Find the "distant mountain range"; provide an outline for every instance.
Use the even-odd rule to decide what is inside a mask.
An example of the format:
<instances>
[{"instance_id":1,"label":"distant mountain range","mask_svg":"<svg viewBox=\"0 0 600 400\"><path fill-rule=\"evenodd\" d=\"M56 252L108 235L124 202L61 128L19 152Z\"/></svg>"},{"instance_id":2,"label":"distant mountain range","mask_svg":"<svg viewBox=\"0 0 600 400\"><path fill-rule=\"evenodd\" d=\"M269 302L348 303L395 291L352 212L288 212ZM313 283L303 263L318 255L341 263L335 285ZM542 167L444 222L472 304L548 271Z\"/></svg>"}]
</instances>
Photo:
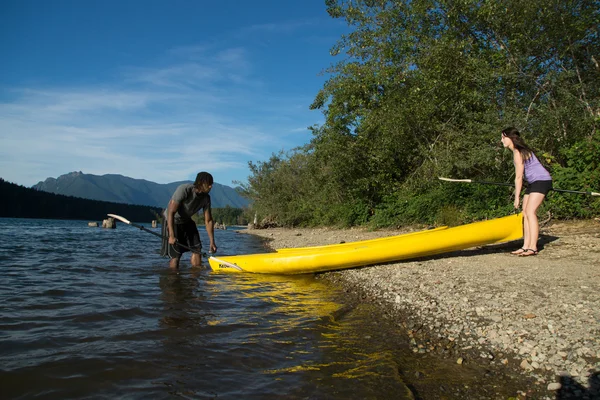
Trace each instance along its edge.
<instances>
[{"instance_id":1,"label":"distant mountain range","mask_svg":"<svg viewBox=\"0 0 600 400\"><path fill-rule=\"evenodd\" d=\"M34 189L59 194L89 199L121 203L152 206L165 208L176 188L183 183L191 183L191 181L182 181L165 184L160 184L141 179L137 179L115 174L98 175L86 174L79 172L73 172L54 178L48 178L31 187ZM242 208L248 205L249 201L243 197L233 188L215 182L210 193L212 206L214 209L229 206L236 208Z\"/></svg>"}]
</instances>

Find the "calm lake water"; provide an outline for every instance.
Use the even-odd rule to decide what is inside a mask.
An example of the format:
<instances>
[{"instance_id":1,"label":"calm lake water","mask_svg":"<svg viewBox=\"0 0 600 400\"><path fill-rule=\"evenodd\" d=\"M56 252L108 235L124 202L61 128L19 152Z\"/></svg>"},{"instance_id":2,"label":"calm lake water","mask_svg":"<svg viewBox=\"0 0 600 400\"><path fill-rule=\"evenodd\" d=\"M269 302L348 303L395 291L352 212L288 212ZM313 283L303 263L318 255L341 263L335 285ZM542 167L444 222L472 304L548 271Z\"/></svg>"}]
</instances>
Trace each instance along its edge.
<instances>
[{"instance_id":1,"label":"calm lake water","mask_svg":"<svg viewBox=\"0 0 600 400\"><path fill-rule=\"evenodd\" d=\"M399 378L389 353L369 341L360 325L360 315L345 309L336 290L311 276L287 277L243 274L223 275L190 269L189 256L183 258L180 273L169 271L167 260L158 256L159 238L121 223L115 230L88 227L86 221L15 219L0 219L0 375L3 398L209 398L263 398L283 395L289 398L405 398L407 388ZM218 229L215 233L220 255L267 251L259 238ZM203 242L208 243L205 230L201 227Z\"/></svg>"},{"instance_id":2,"label":"calm lake water","mask_svg":"<svg viewBox=\"0 0 600 400\"><path fill-rule=\"evenodd\" d=\"M0 219L0 390L3 398L41 398L45 399L120 398L260 399L273 397L295 399L385 399L438 398L440 387L446 398L464 398L455 391L457 387L497 386L485 371L457 366L454 360L435 362L425 361L379 326L377 311L366 303L351 307L344 304L342 290L312 276L284 276L241 274L214 274L209 271L189 268L189 255L183 258L180 273L168 270L168 260L158 256L159 238L121 223L116 229L89 228L86 221ZM260 238L229 230L215 230L220 255L267 252ZM202 226L200 231L204 244L209 242Z\"/></svg>"}]
</instances>

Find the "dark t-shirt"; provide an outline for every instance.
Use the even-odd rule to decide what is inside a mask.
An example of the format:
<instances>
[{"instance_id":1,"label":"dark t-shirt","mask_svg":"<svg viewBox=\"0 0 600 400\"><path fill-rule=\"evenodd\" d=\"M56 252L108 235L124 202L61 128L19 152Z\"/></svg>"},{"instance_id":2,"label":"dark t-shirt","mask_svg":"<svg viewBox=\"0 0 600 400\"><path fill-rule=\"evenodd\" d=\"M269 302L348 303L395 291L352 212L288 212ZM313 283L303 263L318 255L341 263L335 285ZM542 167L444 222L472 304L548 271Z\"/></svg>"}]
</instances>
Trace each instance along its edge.
<instances>
[{"instance_id":1,"label":"dark t-shirt","mask_svg":"<svg viewBox=\"0 0 600 400\"><path fill-rule=\"evenodd\" d=\"M201 209L210 209L211 203L210 195L206 193L197 193L194 189L194 184L181 184L175 191L171 199L172 200L180 204L174 216L174 222L179 224L191 220L191 217Z\"/></svg>"}]
</instances>

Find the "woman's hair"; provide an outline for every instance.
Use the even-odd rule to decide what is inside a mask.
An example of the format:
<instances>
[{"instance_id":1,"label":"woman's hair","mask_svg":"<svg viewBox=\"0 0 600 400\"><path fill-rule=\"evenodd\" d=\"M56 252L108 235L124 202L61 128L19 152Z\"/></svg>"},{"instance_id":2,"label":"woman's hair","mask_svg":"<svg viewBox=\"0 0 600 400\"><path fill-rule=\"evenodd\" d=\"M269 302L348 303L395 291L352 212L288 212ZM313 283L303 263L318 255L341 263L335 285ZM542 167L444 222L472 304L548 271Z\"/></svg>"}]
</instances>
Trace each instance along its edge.
<instances>
[{"instance_id":1,"label":"woman's hair","mask_svg":"<svg viewBox=\"0 0 600 400\"><path fill-rule=\"evenodd\" d=\"M195 180L194 185L196 188L200 188L203 184L213 185L213 178L211 174L207 172L202 172L198 173Z\"/></svg>"},{"instance_id":2,"label":"woman's hair","mask_svg":"<svg viewBox=\"0 0 600 400\"><path fill-rule=\"evenodd\" d=\"M508 127L502 130L502 135L511 139L513 143L515 148L519 151L524 161L530 158L533 151L525 142L520 136L519 132L516 128L512 127Z\"/></svg>"}]
</instances>

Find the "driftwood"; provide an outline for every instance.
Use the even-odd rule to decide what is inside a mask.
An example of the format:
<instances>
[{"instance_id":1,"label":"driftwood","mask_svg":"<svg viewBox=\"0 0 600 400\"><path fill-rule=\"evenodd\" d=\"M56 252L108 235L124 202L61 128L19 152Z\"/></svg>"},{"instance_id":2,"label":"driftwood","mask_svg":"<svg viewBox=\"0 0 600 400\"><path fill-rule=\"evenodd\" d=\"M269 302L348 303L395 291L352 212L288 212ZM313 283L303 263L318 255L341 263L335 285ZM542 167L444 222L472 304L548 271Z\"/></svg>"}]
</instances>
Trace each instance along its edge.
<instances>
[{"instance_id":1,"label":"driftwood","mask_svg":"<svg viewBox=\"0 0 600 400\"><path fill-rule=\"evenodd\" d=\"M540 228L545 226L553 217L553 216L549 210L547 213L547 218L542 221L539 222L539 224Z\"/></svg>"},{"instance_id":2,"label":"driftwood","mask_svg":"<svg viewBox=\"0 0 600 400\"><path fill-rule=\"evenodd\" d=\"M107 219L103 220L102 225L103 228L114 229L116 228L116 222L114 218L110 217Z\"/></svg>"}]
</instances>

